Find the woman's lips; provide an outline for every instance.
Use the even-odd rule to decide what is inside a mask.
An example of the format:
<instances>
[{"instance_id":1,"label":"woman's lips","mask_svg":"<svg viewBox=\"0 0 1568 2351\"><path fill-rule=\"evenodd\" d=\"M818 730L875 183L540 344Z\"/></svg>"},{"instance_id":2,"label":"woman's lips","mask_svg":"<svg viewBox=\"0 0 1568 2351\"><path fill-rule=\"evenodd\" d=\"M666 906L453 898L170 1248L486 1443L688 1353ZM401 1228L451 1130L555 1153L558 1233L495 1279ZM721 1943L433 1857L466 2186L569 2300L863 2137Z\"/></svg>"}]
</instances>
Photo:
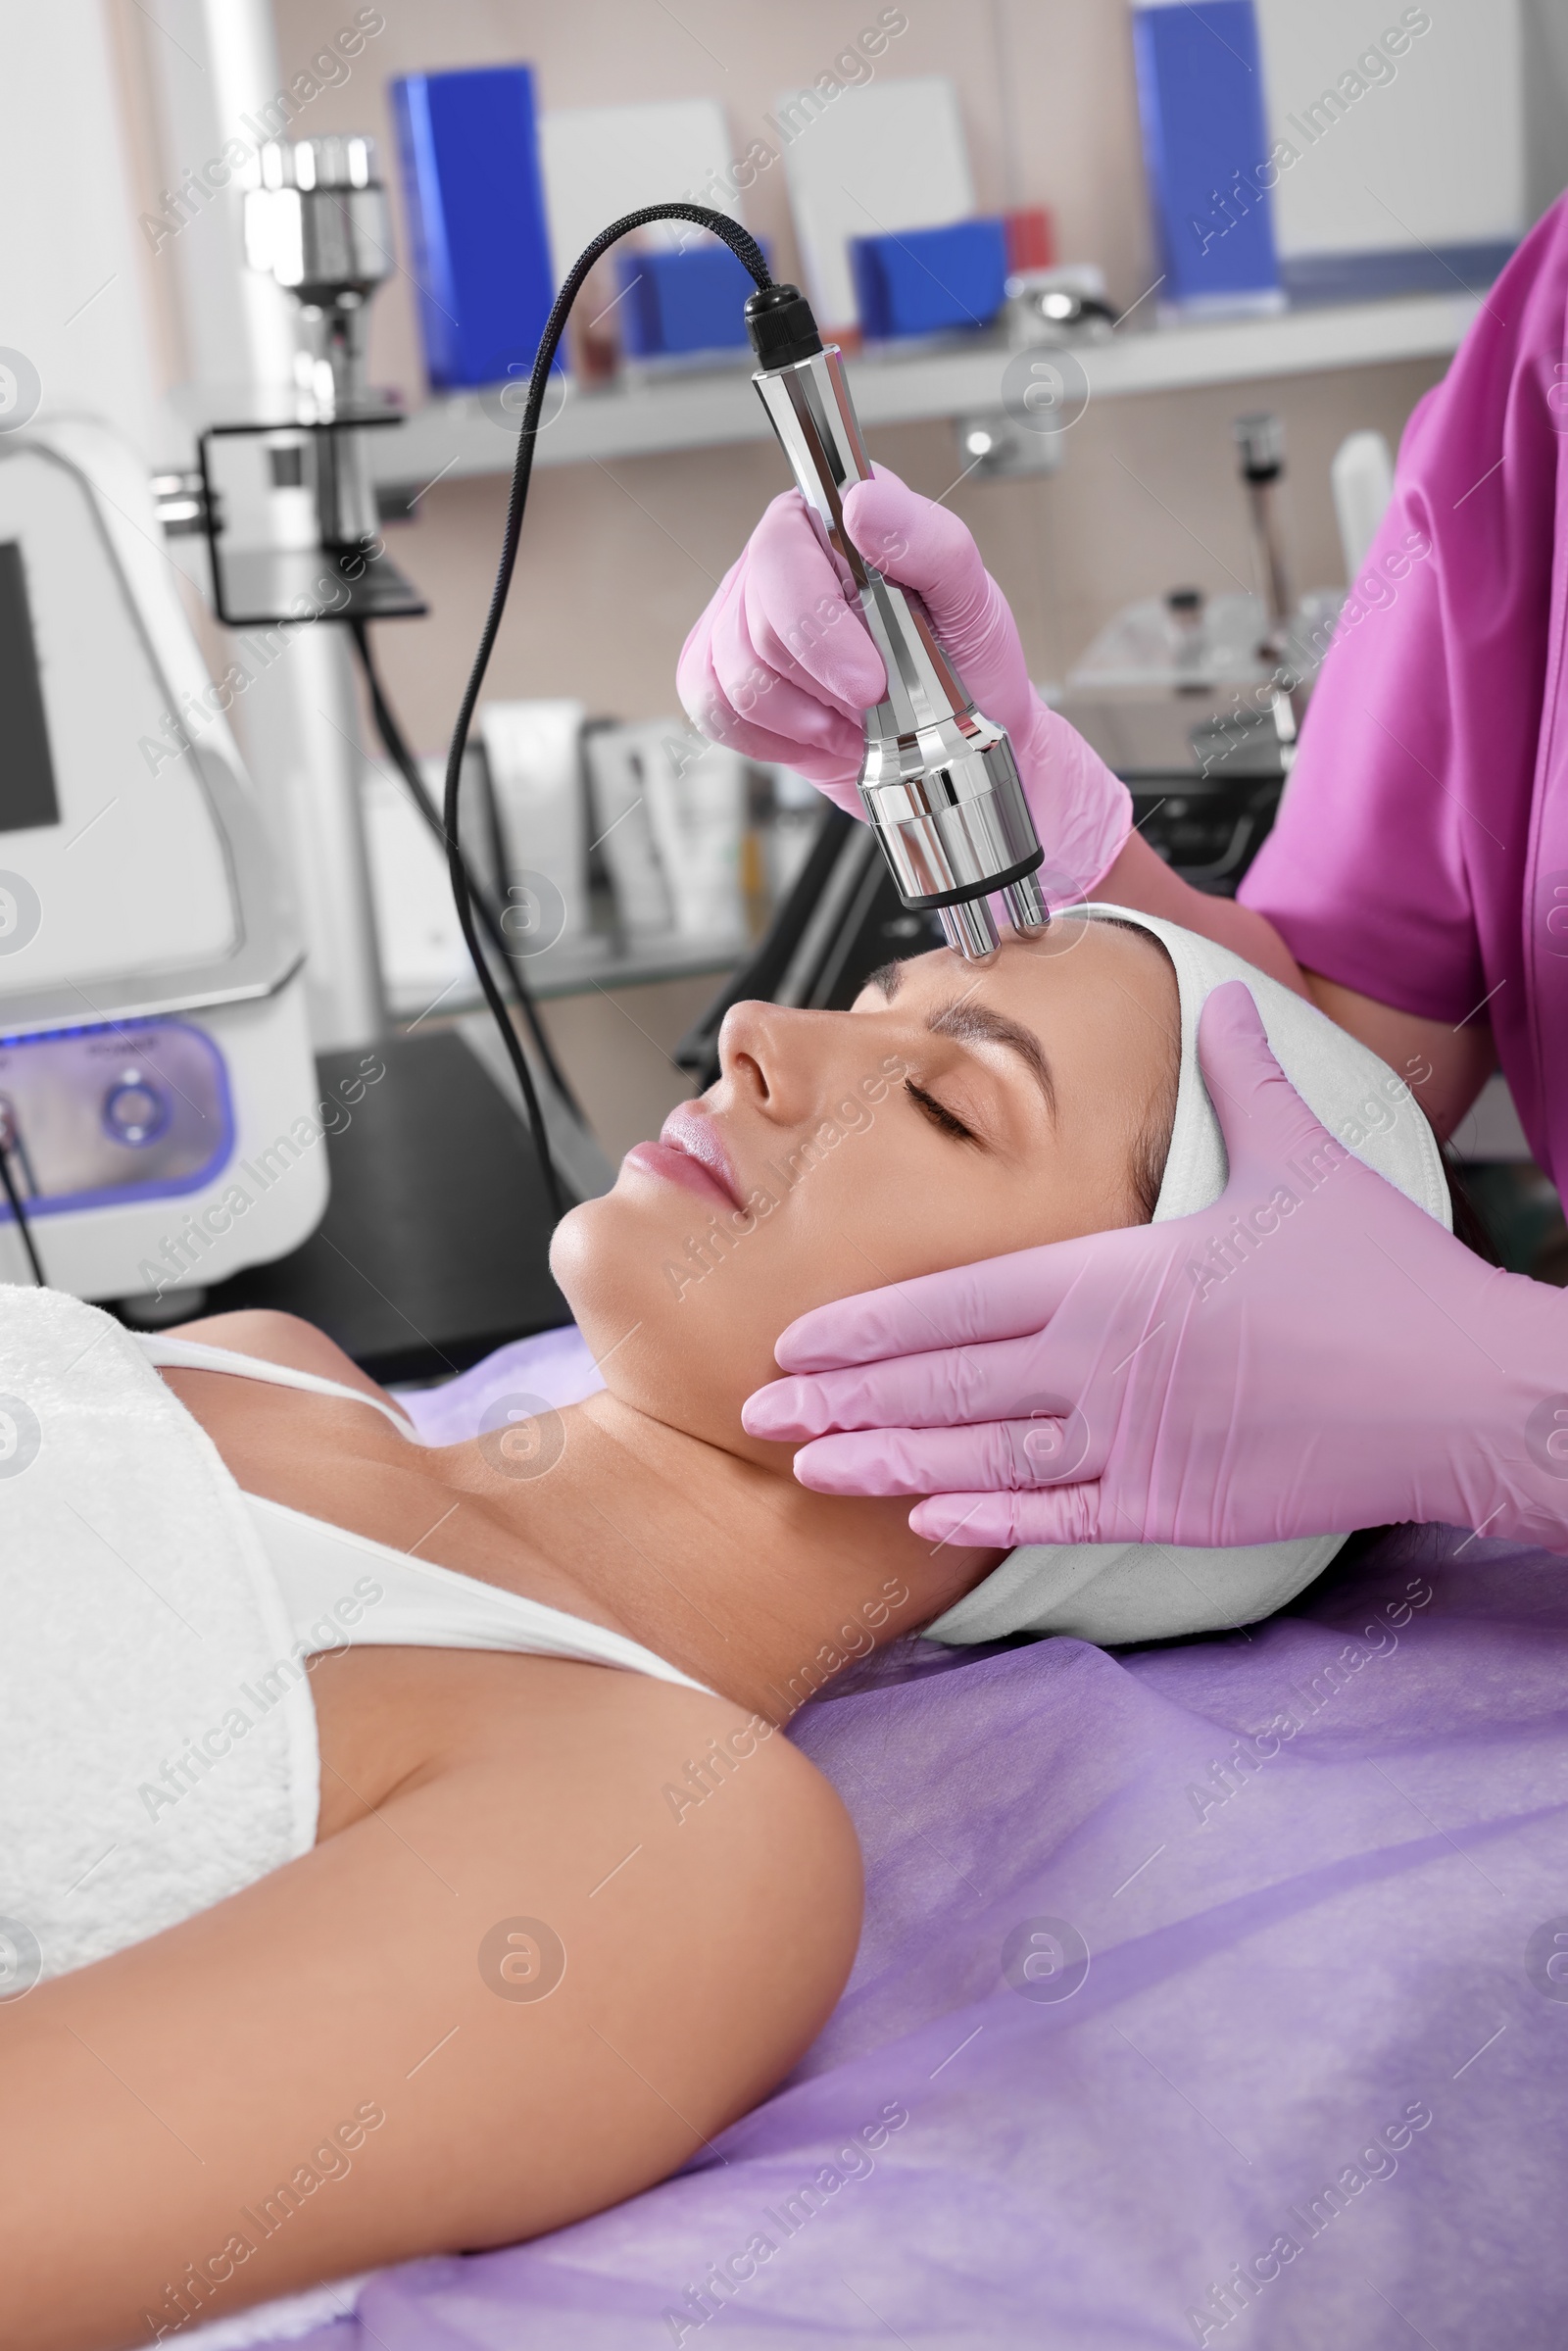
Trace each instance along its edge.
<instances>
[{"instance_id":1,"label":"woman's lips","mask_svg":"<svg viewBox=\"0 0 1568 2351\"><path fill-rule=\"evenodd\" d=\"M654 1176L682 1186L700 1197L730 1210L744 1207L734 1171L710 1116L679 1104L665 1121L658 1142L638 1143L626 1155L627 1162Z\"/></svg>"}]
</instances>

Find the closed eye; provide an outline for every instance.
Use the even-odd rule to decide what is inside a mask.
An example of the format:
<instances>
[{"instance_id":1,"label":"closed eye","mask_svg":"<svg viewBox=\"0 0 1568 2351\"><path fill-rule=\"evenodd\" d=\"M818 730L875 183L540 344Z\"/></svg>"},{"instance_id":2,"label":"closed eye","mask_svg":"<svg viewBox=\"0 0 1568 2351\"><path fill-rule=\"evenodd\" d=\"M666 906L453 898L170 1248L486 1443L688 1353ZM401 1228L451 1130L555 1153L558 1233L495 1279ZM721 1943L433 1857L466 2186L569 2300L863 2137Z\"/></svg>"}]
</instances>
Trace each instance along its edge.
<instances>
[{"instance_id":1,"label":"closed eye","mask_svg":"<svg viewBox=\"0 0 1568 2351\"><path fill-rule=\"evenodd\" d=\"M961 1121L910 1078L905 1080L905 1091L931 1122L940 1130L969 1144L978 1146L979 1138Z\"/></svg>"}]
</instances>

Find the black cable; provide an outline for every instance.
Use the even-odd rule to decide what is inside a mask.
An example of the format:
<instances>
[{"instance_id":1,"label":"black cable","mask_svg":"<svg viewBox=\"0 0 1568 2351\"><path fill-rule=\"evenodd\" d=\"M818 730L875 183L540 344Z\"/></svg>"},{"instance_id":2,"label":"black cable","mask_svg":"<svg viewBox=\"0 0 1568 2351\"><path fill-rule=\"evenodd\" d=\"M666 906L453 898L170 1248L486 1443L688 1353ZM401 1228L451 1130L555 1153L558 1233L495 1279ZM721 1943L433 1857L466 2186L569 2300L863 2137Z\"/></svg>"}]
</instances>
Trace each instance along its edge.
<instances>
[{"instance_id":1,"label":"black cable","mask_svg":"<svg viewBox=\"0 0 1568 2351\"><path fill-rule=\"evenodd\" d=\"M461 782L471 723L505 608L515 564L539 424L551 372L569 310L591 269L613 243L636 228L663 220L685 220L710 231L726 243L761 290L773 282L760 247L732 218L696 204L675 202L644 208L618 220L594 239L578 258L557 296L538 346L521 425L499 563L486 619L451 741L445 780L444 834L455 906L474 969L532 1114L533 1090L524 1055L477 938L473 903L459 832ZM554 1170L540 1141L541 1159L558 1215L561 1202ZM536 1142L543 1126L535 1124Z\"/></svg>"},{"instance_id":2,"label":"black cable","mask_svg":"<svg viewBox=\"0 0 1568 2351\"><path fill-rule=\"evenodd\" d=\"M370 647L368 623L362 618L350 621L350 630L365 675L374 722L384 750L398 771L416 809L437 842L445 849L446 835L442 819L388 699ZM535 1004L506 934L504 920L488 893L481 888L465 857L466 879L481 923L492 947L505 965L541 1060L559 1094L579 1119L584 1115L555 1056Z\"/></svg>"},{"instance_id":3,"label":"black cable","mask_svg":"<svg viewBox=\"0 0 1568 2351\"><path fill-rule=\"evenodd\" d=\"M10 1146L0 1137L0 1180L13 1212L35 1285L41 1289L47 1286L30 1229L30 1223L14 1180L10 1165Z\"/></svg>"}]
</instances>

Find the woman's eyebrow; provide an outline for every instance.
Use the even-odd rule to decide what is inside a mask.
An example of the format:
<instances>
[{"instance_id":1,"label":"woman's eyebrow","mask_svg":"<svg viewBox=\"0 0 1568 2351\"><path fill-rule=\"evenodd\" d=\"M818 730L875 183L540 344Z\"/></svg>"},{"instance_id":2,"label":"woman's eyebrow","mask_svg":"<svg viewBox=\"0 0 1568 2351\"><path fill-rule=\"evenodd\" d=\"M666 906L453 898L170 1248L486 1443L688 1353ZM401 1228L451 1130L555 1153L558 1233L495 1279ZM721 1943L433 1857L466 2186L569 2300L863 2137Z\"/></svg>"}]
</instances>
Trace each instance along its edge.
<instances>
[{"instance_id":1,"label":"woman's eyebrow","mask_svg":"<svg viewBox=\"0 0 1568 2351\"><path fill-rule=\"evenodd\" d=\"M903 978L903 964L897 959L888 961L871 972L864 981L863 986L876 988L890 1004L899 991Z\"/></svg>"},{"instance_id":2,"label":"woman's eyebrow","mask_svg":"<svg viewBox=\"0 0 1568 2351\"><path fill-rule=\"evenodd\" d=\"M963 1043L987 1043L1002 1046L1013 1052L1023 1061L1040 1090L1054 1125L1057 1118L1057 1101L1053 1072L1039 1037L1032 1031L1004 1014L965 998L930 1014L926 1023L929 1033Z\"/></svg>"}]
</instances>

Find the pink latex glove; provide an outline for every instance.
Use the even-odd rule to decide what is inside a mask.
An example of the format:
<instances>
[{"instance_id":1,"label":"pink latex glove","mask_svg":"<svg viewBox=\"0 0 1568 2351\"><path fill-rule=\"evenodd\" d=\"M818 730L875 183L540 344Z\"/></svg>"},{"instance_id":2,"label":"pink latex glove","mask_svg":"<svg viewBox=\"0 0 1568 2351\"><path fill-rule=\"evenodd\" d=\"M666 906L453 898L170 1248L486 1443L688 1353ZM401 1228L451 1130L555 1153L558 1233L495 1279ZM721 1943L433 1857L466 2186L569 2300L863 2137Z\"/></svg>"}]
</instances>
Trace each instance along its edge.
<instances>
[{"instance_id":1,"label":"pink latex glove","mask_svg":"<svg viewBox=\"0 0 1568 2351\"><path fill-rule=\"evenodd\" d=\"M704 734L756 759L787 763L817 783L840 808L864 818L856 784L863 747L862 713L886 693L885 668L796 490L774 499L685 643L676 681L688 714ZM1129 792L1063 717L1048 709L1031 686L1016 625L967 528L946 509L912 492L896 475L877 467L873 481L853 485L844 502L845 520L855 544L892 581L917 591L967 690L982 712L1007 729L1046 859L1053 899L1088 892L1110 869L1132 827Z\"/></svg>"},{"instance_id":2,"label":"pink latex glove","mask_svg":"<svg viewBox=\"0 0 1568 2351\"><path fill-rule=\"evenodd\" d=\"M1250 992L1232 981L1210 995L1199 1029L1202 1069L1224 1132L1231 1177L1217 1204L1193 1216L1045 1247L840 1301L803 1316L784 1333L775 1353L791 1376L758 1392L742 1414L750 1434L775 1440L810 1439L794 1465L803 1484L833 1494L925 1494L909 1521L921 1536L973 1546L1146 1541L1224 1546L1431 1519L1568 1549L1568 1302L1559 1291L1489 1267L1325 1132L1273 1059Z\"/></svg>"}]
</instances>

